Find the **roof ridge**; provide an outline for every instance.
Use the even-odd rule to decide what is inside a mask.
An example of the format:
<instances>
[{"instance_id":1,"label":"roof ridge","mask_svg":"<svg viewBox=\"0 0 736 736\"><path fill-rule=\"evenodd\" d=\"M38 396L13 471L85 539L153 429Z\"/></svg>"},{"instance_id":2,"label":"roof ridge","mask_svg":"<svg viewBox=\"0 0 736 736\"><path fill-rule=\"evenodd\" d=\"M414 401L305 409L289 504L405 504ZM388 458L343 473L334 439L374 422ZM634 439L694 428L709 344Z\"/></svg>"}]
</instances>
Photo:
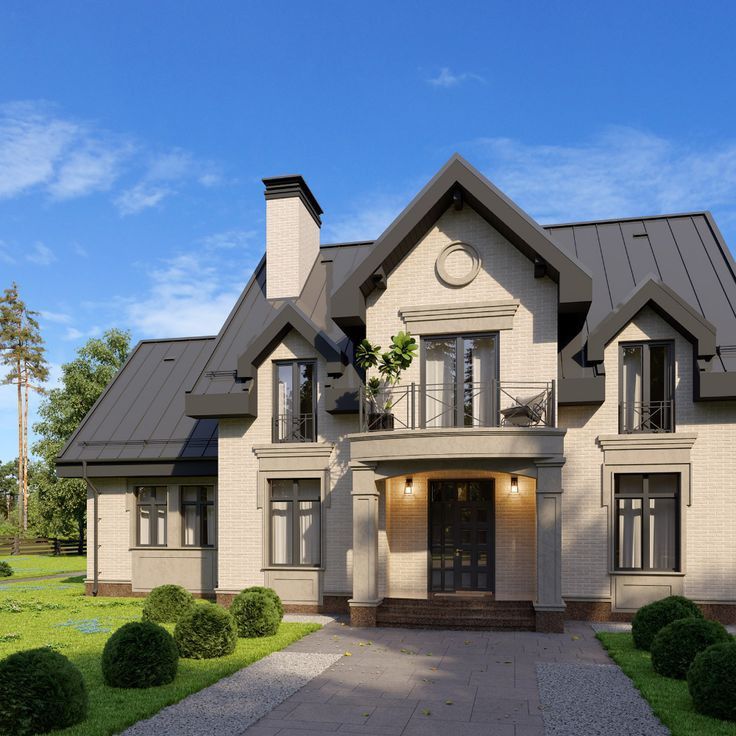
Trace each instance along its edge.
<instances>
[{"instance_id":1,"label":"roof ridge","mask_svg":"<svg viewBox=\"0 0 736 736\"><path fill-rule=\"evenodd\" d=\"M588 225L611 224L626 222L633 222L696 216L704 216L708 214L709 210L699 210L697 211L668 213L653 215L633 216L617 218L612 218L596 219L544 224L540 226L544 229L550 229Z\"/></svg>"}]
</instances>

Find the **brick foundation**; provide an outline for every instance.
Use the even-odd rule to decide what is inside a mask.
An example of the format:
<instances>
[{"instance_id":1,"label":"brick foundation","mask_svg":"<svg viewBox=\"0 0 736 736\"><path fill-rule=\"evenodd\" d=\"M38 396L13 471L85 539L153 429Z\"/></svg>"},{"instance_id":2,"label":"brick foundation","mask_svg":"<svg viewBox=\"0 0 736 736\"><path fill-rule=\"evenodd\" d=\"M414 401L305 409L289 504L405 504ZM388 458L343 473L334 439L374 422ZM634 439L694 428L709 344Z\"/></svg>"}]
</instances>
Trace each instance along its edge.
<instances>
[{"instance_id":1,"label":"brick foundation","mask_svg":"<svg viewBox=\"0 0 736 736\"><path fill-rule=\"evenodd\" d=\"M353 627L376 627L377 623L377 606L350 606L350 625Z\"/></svg>"},{"instance_id":2,"label":"brick foundation","mask_svg":"<svg viewBox=\"0 0 736 736\"><path fill-rule=\"evenodd\" d=\"M148 595L148 591L132 591L132 583L112 582L106 582L100 581L98 584L98 597L121 597L144 598ZM192 595L195 598L214 600L215 596L214 593L201 593L193 592ZM92 581L85 581L85 595L91 596L93 585Z\"/></svg>"},{"instance_id":3,"label":"brick foundation","mask_svg":"<svg viewBox=\"0 0 736 736\"><path fill-rule=\"evenodd\" d=\"M633 612L613 612L610 601L565 601L566 605L565 619L570 620L579 620L601 622L613 621L616 622L630 622L633 617Z\"/></svg>"},{"instance_id":4,"label":"brick foundation","mask_svg":"<svg viewBox=\"0 0 736 736\"><path fill-rule=\"evenodd\" d=\"M564 633L564 622L566 617L564 611L547 611L537 610L535 613L535 631L541 633Z\"/></svg>"}]
</instances>

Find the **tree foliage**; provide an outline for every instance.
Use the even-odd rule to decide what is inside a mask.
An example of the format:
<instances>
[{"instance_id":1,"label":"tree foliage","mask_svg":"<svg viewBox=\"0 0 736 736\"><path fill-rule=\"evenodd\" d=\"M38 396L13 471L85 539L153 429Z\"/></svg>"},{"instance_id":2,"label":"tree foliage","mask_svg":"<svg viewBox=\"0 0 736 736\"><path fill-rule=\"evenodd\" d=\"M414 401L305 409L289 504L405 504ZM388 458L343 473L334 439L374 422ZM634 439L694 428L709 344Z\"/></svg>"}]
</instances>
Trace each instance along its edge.
<instances>
[{"instance_id":1,"label":"tree foliage","mask_svg":"<svg viewBox=\"0 0 736 736\"><path fill-rule=\"evenodd\" d=\"M40 420L33 427L40 438L34 445L33 450L42 459L42 468L36 483L36 492L32 511L33 523L38 533L55 537L79 536L80 541L84 536L87 488L82 480L57 478L55 474L55 459L87 413L92 407L127 357L130 345L130 334L124 331L110 328L101 338L92 338L80 348L75 359L63 365L60 386L49 391L39 409Z\"/></svg>"}]
</instances>

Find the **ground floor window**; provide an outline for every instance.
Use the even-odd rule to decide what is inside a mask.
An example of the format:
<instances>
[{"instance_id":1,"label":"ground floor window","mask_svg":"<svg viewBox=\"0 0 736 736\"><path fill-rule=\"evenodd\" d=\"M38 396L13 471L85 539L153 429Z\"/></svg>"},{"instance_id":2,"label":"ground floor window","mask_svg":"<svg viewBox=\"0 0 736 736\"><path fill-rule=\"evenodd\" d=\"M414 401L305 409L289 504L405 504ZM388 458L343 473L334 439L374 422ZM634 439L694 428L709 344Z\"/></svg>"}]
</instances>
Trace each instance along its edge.
<instances>
[{"instance_id":1,"label":"ground floor window","mask_svg":"<svg viewBox=\"0 0 736 736\"><path fill-rule=\"evenodd\" d=\"M137 512L137 545L142 546L166 546L167 542L166 535L167 511L167 486L142 486L135 489Z\"/></svg>"},{"instance_id":2,"label":"ground floor window","mask_svg":"<svg viewBox=\"0 0 736 736\"><path fill-rule=\"evenodd\" d=\"M677 571L679 567L680 532L679 513L680 474L652 473L648 474L616 474L615 479L615 500L616 516L615 555L616 569L627 570Z\"/></svg>"},{"instance_id":3,"label":"ground floor window","mask_svg":"<svg viewBox=\"0 0 736 736\"><path fill-rule=\"evenodd\" d=\"M181 486L181 497L183 524L183 546L190 546L199 547L214 546L216 537L215 525L214 486Z\"/></svg>"},{"instance_id":4,"label":"ground floor window","mask_svg":"<svg viewBox=\"0 0 736 736\"><path fill-rule=\"evenodd\" d=\"M320 479L271 479L270 484L270 553L272 565L308 566L319 566L321 561L321 521L320 498Z\"/></svg>"}]
</instances>

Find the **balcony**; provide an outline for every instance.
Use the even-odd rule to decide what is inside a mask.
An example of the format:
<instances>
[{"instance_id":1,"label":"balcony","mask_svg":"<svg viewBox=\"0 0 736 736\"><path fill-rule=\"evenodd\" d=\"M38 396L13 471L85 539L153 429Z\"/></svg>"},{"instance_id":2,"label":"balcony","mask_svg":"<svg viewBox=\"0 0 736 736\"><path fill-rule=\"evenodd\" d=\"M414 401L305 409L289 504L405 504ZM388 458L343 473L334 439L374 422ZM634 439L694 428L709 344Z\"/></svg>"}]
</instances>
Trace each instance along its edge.
<instances>
[{"instance_id":1,"label":"balcony","mask_svg":"<svg viewBox=\"0 0 736 736\"><path fill-rule=\"evenodd\" d=\"M665 433L674 432L674 400L667 401L629 402L619 404L619 430L621 434L638 433Z\"/></svg>"},{"instance_id":2,"label":"balcony","mask_svg":"<svg viewBox=\"0 0 736 736\"><path fill-rule=\"evenodd\" d=\"M364 433L409 430L429 430L449 428L555 428L555 382L516 382L492 380L487 382L456 384L428 384L414 383L383 388L375 392L365 386L360 388L359 401L360 432Z\"/></svg>"},{"instance_id":3,"label":"balcony","mask_svg":"<svg viewBox=\"0 0 736 736\"><path fill-rule=\"evenodd\" d=\"M315 416L312 412L304 414L282 414L276 415L273 419L273 443L316 442L315 421Z\"/></svg>"}]
</instances>

